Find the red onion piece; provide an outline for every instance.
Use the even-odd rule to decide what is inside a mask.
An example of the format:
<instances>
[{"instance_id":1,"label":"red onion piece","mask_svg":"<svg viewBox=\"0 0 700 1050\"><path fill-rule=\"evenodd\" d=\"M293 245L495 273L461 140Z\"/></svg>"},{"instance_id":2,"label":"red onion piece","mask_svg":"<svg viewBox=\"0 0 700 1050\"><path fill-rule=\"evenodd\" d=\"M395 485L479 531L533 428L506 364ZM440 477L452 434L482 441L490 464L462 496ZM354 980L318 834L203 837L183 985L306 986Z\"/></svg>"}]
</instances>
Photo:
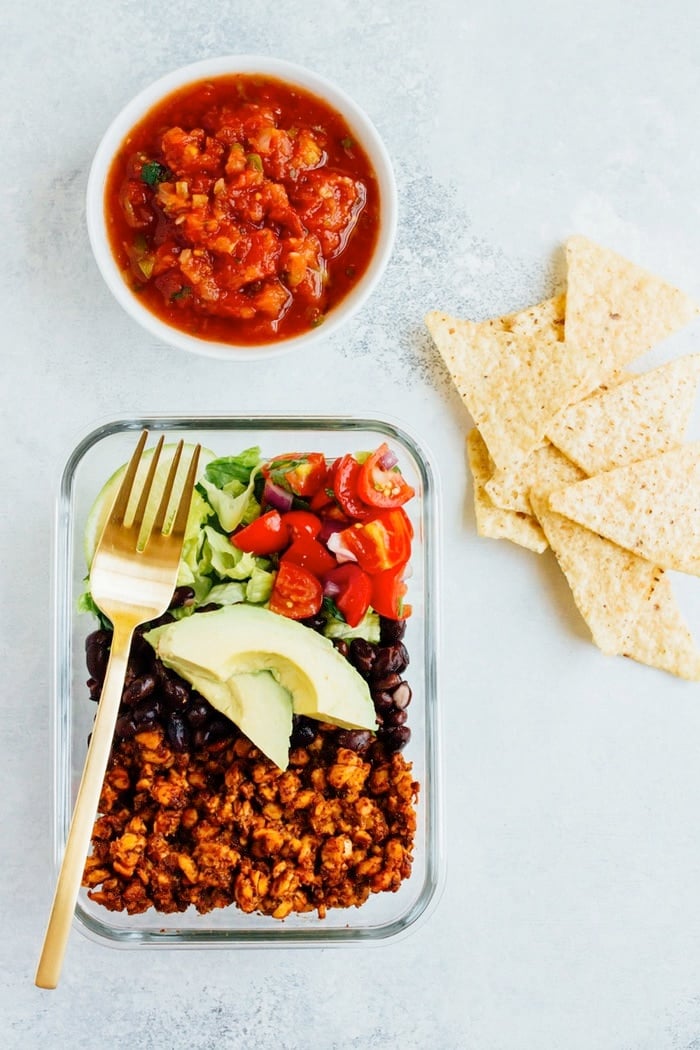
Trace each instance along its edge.
<instances>
[{"instance_id":1,"label":"red onion piece","mask_svg":"<svg viewBox=\"0 0 700 1050\"><path fill-rule=\"evenodd\" d=\"M347 527L347 523L339 522L330 518L322 519L321 528L316 538L321 542L327 545L331 536Z\"/></svg>"},{"instance_id":2,"label":"red onion piece","mask_svg":"<svg viewBox=\"0 0 700 1050\"><path fill-rule=\"evenodd\" d=\"M283 513L290 511L293 505L293 495L285 489L273 482L268 478L265 482L262 497L263 503Z\"/></svg>"},{"instance_id":3,"label":"red onion piece","mask_svg":"<svg viewBox=\"0 0 700 1050\"><path fill-rule=\"evenodd\" d=\"M380 467L384 470L391 470L398 462L398 456L390 449L381 456L378 462Z\"/></svg>"},{"instance_id":4,"label":"red onion piece","mask_svg":"<svg viewBox=\"0 0 700 1050\"><path fill-rule=\"evenodd\" d=\"M335 582L331 580L327 580L323 587L323 593L325 597L334 598L340 594L340 586Z\"/></svg>"}]
</instances>

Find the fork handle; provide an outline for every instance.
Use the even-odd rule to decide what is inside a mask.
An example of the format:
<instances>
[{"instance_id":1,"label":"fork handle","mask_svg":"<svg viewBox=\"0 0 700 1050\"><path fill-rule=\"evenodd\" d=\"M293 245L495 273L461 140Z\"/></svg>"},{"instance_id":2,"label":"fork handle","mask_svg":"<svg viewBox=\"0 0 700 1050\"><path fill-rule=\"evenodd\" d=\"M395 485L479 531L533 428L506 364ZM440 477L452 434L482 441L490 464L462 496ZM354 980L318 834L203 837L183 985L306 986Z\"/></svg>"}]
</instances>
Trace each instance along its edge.
<instances>
[{"instance_id":1,"label":"fork handle","mask_svg":"<svg viewBox=\"0 0 700 1050\"><path fill-rule=\"evenodd\" d=\"M34 983L40 988L55 989L58 982L90 843L104 778L112 745L114 730L122 694L131 642L135 625L115 624L110 656L84 767L77 795L69 831Z\"/></svg>"}]
</instances>

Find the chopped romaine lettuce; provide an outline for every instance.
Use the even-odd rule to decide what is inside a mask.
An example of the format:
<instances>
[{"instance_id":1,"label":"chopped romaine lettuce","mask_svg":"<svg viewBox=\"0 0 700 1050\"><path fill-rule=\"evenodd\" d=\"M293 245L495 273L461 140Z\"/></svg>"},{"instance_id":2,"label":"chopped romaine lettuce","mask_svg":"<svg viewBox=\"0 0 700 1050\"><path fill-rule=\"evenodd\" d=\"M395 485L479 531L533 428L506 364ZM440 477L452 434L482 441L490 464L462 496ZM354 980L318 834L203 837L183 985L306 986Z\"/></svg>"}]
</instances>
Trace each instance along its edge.
<instances>
[{"instance_id":1,"label":"chopped romaine lettuce","mask_svg":"<svg viewBox=\"0 0 700 1050\"><path fill-rule=\"evenodd\" d=\"M246 586L246 601L253 604L262 604L268 602L270 598L275 577L275 573L262 567L262 559L258 559L258 563L254 569Z\"/></svg>"},{"instance_id":2,"label":"chopped romaine lettuce","mask_svg":"<svg viewBox=\"0 0 700 1050\"><path fill-rule=\"evenodd\" d=\"M223 579L246 580L251 576L258 563L256 556L250 553L244 552L233 546L227 536L219 532L211 526L205 525L203 529L204 535L200 564L200 572L205 575L213 572Z\"/></svg>"},{"instance_id":3,"label":"chopped romaine lettuce","mask_svg":"<svg viewBox=\"0 0 700 1050\"><path fill-rule=\"evenodd\" d=\"M207 596L207 604L212 603L220 605L238 604L246 601L246 584L236 581L223 584L218 584L211 588Z\"/></svg>"},{"instance_id":4,"label":"chopped romaine lettuce","mask_svg":"<svg viewBox=\"0 0 700 1050\"><path fill-rule=\"evenodd\" d=\"M322 633L328 638L332 639L336 638L349 641L355 638L362 638L373 644L379 643L380 637L380 623L378 614L369 608L362 621L353 628L345 620L331 615L331 610L324 604L327 618Z\"/></svg>"},{"instance_id":5,"label":"chopped romaine lettuce","mask_svg":"<svg viewBox=\"0 0 700 1050\"><path fill-rule=\"evenodd\" d=\"M232 481L238 481L243 489L248 486L252 473L261 463L261 451L258 445L245 450L237 456L223 457L214 460L207 465L205 472L205 480L218 488L224 488Z\"/></svg>"}]
</instances>

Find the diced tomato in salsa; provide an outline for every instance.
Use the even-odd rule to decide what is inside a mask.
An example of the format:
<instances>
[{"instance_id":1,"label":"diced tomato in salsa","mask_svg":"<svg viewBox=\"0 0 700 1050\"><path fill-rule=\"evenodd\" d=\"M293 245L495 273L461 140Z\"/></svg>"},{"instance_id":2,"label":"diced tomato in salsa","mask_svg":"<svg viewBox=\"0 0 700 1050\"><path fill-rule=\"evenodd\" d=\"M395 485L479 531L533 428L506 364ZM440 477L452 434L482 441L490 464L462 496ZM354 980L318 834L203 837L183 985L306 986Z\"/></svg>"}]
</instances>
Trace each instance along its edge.
<instances>
[{"instance_id":1,"label":"diced tomato in salsa","mask_svg":"<svg viewBox=\"0 0 700 1050\"><path fill-rule=\"evenodd\" d=\"M375 173L341 116L319 98L274 79L238 74L191 85L168 96L132 130L114 161L108 177L105 204L112 249L126 277L145 305L165 322L205 339L255 344L293 336L321 322L328 311L346 295L366 270L377 239L380 202Z\"/></svg>"}]
</instances>

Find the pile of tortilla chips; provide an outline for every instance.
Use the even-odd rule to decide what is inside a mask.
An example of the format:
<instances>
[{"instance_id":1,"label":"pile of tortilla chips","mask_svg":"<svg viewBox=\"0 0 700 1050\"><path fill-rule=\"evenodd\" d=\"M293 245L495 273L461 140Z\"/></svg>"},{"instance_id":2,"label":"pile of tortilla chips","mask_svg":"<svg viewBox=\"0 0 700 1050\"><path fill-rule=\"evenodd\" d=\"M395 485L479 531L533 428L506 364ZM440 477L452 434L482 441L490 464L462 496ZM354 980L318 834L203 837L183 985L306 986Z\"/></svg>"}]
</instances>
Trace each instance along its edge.
<instances>
[{"instance_id":1,"label":"pile of tortilla chips","mask_svg":"<svg viewBox=\"0 0 700 1050\"><path fill-rule=\"evenodd\" d=\"M596 644L607 654L621 654L691 680L700 680L700 654L675 602L667 569L700 576L700 442L684 443L700 377L700 354L685 356L641 375L625 371L630 362L700 314L700 309L682 292L611 251L577 235L567 242L567 292L516 314L476 323L432 311L425 321L475 424L466 441L473 480L477 529L481 535L511 540L538 553L551 547Z\"/></svg>"}]
</instances>

